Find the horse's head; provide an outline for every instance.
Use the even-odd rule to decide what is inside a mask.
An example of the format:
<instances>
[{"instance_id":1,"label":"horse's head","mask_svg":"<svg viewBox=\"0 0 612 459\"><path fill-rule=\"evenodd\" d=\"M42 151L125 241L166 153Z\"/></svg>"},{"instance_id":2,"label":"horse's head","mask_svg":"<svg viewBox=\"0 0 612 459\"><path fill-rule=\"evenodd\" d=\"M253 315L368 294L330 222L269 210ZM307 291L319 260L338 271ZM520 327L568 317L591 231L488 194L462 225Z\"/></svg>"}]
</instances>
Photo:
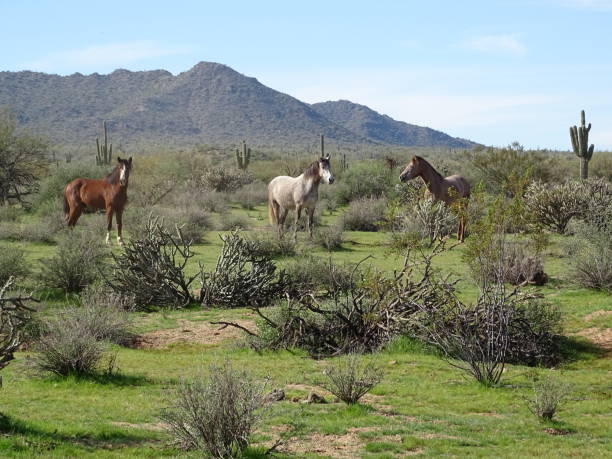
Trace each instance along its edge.
<instances>
[{"instance_id":1,"label":"horse's head","mask_svg":"<svg viewBox=\"0 0 612 459\"><path fill-rule=\"evenodd\" d=\"M119 179L120 185L126 187L128 186L129 178L130 171L132 167L132 156L128 160L117 157L120 169L119 174Z\"/></svg>"},{"instance_id":2,"label":"horse's head","mask_svg":"<svg viewBox=\"0 0 612 459\"><path fill-rule=\"evenodd\" d=\"M335 180L333 175L331 171L330 161L330 157L329 153L326 157L322 157L318 159L319 167L319 174L320 178L324 180L324 182L328 184L332 184Z\"/></svg>"},{"instance_id":3,"label":"horse's head","mask_svg":"<svg viewBox=\"0 0 612 459\"><path fill-rule=\"evenodd\" d=\"M401 182L405 182L411 180L420 175L421 171L419 160L418 156L413 156L410 162L406 166L402 173L400 174L399 179Z\"/></svg>"}]
</instances>

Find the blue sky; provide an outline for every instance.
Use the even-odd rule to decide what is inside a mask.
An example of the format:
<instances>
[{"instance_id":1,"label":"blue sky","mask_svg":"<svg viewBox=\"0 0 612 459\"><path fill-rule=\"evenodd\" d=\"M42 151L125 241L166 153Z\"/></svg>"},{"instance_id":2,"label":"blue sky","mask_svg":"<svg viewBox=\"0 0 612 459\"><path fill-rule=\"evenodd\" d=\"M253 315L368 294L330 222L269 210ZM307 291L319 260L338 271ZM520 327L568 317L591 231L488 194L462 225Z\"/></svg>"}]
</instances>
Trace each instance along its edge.
<instances>
[{"instance_id":1,"label":"blue sky","mask_svg":"<svg viewBox=\"0 0 612 459\"><path fill-rule=\"evenodd\" d=\"M430 127L488 144L502 146L516 140L529 147L570 149L568 127L579 122L579 111L585 108L588 122L592 122L591 140L598 149L612 149L612 0L407 1L214 1L64 1L0 0L0 70L33 70L64 75L74 73L108 73L119 67L134 70L166 69L176 74L187 70L200 61L221 62L270 86L307 102L344 99L363 104L399 120Z\"/></svg>"}]
</instances>

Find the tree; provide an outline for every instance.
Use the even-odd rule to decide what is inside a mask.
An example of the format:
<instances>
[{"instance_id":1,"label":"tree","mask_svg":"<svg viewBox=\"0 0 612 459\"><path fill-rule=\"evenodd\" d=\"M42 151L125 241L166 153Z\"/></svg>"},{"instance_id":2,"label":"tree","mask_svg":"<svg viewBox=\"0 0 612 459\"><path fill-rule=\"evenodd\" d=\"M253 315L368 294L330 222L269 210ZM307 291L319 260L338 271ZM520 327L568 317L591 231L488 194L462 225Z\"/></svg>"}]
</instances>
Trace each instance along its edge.
<instances>
[{"instance_id":1,"label":"tree","mask_svg":"<svg viewBox=\"0 0 612 459\"><path fill-rule=\"evenodd\" d=\"M4 205L13 201L17 201L27 206L26 197L37 191L39 177L45 171L48 164L47 157L48 144L41 139L25 133L18 133L16 120L7 110L0 110L0 205Z\"/></svg>"}]
</instances>

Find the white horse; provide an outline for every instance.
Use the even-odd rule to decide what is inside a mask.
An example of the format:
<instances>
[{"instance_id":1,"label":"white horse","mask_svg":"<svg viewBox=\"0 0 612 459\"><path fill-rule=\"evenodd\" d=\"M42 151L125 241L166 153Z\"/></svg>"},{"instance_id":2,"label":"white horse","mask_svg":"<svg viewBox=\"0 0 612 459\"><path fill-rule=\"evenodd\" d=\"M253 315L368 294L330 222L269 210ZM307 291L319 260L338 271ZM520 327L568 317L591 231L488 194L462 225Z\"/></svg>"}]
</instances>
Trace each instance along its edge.
<instances>
[{"instance_id":1,"label":"white horse","mask_svg":"<svg viewBox=\"0 0 612 459\"><path fill-rule=\"evenodd\" d=\"M307 223L309 234L312 238L312 231L313 217L318 196L318 188L321 180L330 185L335 181L330 168L330 155L315 160L299 177L279 176L274 178L268 185L268 202L270 224L277 225L278 235L282 238L282 229L289 209L295 209L294 238L297 238L297 227L302 209L307 209L308 222Z\"/></svg>"}]
</instances>

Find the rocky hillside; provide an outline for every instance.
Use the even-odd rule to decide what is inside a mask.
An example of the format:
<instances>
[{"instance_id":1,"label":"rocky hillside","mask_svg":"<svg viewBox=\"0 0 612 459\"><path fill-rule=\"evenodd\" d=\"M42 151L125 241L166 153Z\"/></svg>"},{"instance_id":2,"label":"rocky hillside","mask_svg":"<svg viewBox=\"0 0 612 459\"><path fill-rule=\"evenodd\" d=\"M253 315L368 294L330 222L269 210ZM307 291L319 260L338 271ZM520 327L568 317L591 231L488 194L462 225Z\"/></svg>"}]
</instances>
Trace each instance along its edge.
<instances>
[{"instance_id":1,"label":"rocky hillside","mask_svg":"<svg viewBox=\"0 0 612 459\"><path fill-rule=\"evenodd\" d=\"M320 133L341 144L383 144L411 146L471 147L472 143L429 129L393 120L366 107L344 101L310 105L261 84L256 79L245 76L222 64L201 62L189 70L175 76L164 70L137 72L117 70L107 76L97 74L60 76L26 71L18 72L0 72L0 107L7 107L15 113L21 124L60 143L71 144L92 143L100 130L101 120L108 119L113 141L126 145L135 142L153 142L159 144L230 144L246 138L253 145L287 147L315 144Z\"/></svg>"}]
</instances>

